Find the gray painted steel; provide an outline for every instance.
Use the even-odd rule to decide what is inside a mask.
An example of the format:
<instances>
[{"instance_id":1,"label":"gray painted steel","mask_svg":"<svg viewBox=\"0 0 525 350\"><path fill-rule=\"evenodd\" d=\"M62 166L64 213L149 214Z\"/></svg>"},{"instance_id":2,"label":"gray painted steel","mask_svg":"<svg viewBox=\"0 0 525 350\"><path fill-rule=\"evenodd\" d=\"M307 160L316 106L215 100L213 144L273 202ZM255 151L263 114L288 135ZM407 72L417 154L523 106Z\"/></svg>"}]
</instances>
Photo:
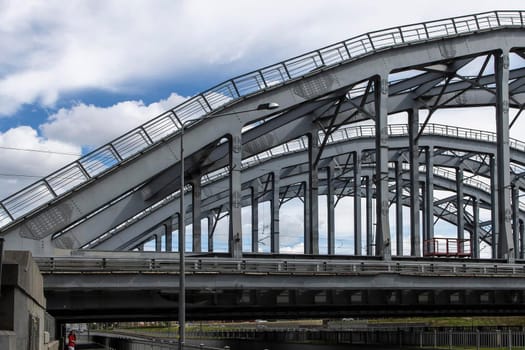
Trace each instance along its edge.
<instances>
[{"instance_id":1,"label":"gray painted steel","mask_svg":"<svg viewBox=\"0 0 525 350\"><path fill-rule=\"evenodd\" d=\"M0 202L0 236L5 239L5 250L28 250L38 257L73 256L99 250L109 258L116 250L144 250L144 243L155 238L155 250L160 258L164 237L166 255L171 253L173 227L193 226L191 254L201 254L206 240L209 254L213 254L216 223L227 216L229 223L227 243L229 260L235 265L251 252L242 252L244 237L252 236L251 251L257 254L261 237L259 205L270 202L270 253L277 257L281 255L283 203L296 197L304 201L304 256L319 256L319 196L327 195L327 254L335 256L335 208L343 197L352 197L354 258L366 258L386 264L407 255L416 259L417 268L439 253L433 244L443 237L435 229L435 222L442 219L456 226L454 258L458 258L469 249L467 261L477 264L482 245L490 246L491 258L519 270L523 267L514 260L523 258L525 207L519 200L525 190L525 143L511 139L509 131L525 106L525 48L524 13L520 11L499 11L387 29L359 36L232 79L206 91ZM206 283L223 291L237 285L242 298L229 300L256 302L266 296L243 297L243 288L273 290L286 279L290 290L306 283L326 283L326 288L344 289L350 301L354 292L374 305L374 300L417 300L402 294L439 288L440 284L458 285L466 295L479 289L484 293L502 281L486 277L460 282L451 276L442 275L430 277L383 273L352 276L352 289L343 277L318 275L316 270L311 276L270 276L262 282L255 277L227 274L215 277L192 275L187 283L190 289L206 288ZM495 133L435 124L431 117L440 109L494 107ZM400 290L380 294L358 292L371 286L394 286ZM243 232L242 207L251 206L251 232ZM523 289L521 274L504 281L510 288ZM390 115L404 113L407 124L389 124ZM191 204L191 215L180 215L179 201ZM262 103L275 102L280 106L272 111L258 108ZM69 283L52 274L48 279L64 287ZM171 289L175 280L168 285L149 277L157 287ZM285 295L291 301L311 300L303 295ZM90 277L78 277L78 283L90 288ZM410 219L404 220L402 206L410 206ZM203 237L202 218L208 218L207 237ZM448 298L434 292L429 298L435 301ZM409 240L405 246L403 231L409 226ZM363 260L364 266L373 267L371 260ZM444 305L454 304L452 296Z\"/></svg>"}]
</instances>

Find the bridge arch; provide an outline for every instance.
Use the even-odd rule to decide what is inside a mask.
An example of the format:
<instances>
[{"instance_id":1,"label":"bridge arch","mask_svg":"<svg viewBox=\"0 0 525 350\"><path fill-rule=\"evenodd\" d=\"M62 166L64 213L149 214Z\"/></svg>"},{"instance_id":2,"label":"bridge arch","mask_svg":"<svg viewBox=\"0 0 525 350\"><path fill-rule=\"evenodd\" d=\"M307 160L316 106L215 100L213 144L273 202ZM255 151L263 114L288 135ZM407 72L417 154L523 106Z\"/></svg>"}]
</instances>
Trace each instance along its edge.
<instances>
[{"instance_id":1,"label":"bridge arch","mask_svg":"<svg viewBox=\"0 0 525 350\"><path fill-rule=\"evenodd\" d=\"M373 160L373 170L363 168L358 176L373 179L377 222L375 254L386 260L391 259L389 212L390 180L399 176L388 167L394 153L403 148L410 192L410 198L397 198L411 206L411 255L422 256L419 217L420 208L435 207L432 197L419 195L433 185L465 192L459 185L446 184L433 172L420 172L420 163L442 166L441 162L455 157L459 162L471 152L487 158L473 176L492 177L490 204L491 220L489 242L499 242L493 248L493 257L512 260L520 257L517 247L516 219L521 213L511 199L519 196L523 163L522 151L510 146L509 127L522 111L525 65L523 61L525 41L521 11L483 14L414 26L393 28L360 36L232 79L197 96L1 202L0 222L4 225L1 232L9 249L29 249L36 255L69 254L68 249L81 247L99 237L174 198L180 190L180 129L184 127L185 177L202 186L225 168L229 169L228 203L231 221L230 242L241 233L242 162L262 155L277 146L307 140L300 164L304 165L306 214L305 247L308 254L318 254L318 193L329 190L322 185L319 164L326 158L338 162L353 151L357 162L364 160L357 141L350 144L353 150L332 148L341 153L327 158L329 140L347 125L358 125L364 121L374 121L373 134L367 142L365 155ZM422 135L428 130L430 117L436 111L447 107L494 106L496 133L492 139L471 142L454 137L454 148L463 153L447 154L441 149L450 148L450 139L441 140L435 135ZM408 111L407 137L402 138L389 134L388 115ZM439 145L442 153L423 162L419 153L424 147L434 152ZM486 192L468 193L478 199L480 207L487 207ZM256 107L268 101L278 103L280 107L269 112ZM230 246L232 256L242 255L242 243ZM428 116L420 126L419 110L428 110ZM432 215L428 208L424 218L428 230ZM91 222L90 240L82 229ZM280 173L279 182L288 186L286 178ZM455 221L461 226L464 215L458 215ZM514 118L510 118L511 107L518 110ZM469 159L467 163L472 170L476 161ZM433 141L424 145L426 136ZM165 216L156 225L167 221Z\"/></svg>"}]
</instances>

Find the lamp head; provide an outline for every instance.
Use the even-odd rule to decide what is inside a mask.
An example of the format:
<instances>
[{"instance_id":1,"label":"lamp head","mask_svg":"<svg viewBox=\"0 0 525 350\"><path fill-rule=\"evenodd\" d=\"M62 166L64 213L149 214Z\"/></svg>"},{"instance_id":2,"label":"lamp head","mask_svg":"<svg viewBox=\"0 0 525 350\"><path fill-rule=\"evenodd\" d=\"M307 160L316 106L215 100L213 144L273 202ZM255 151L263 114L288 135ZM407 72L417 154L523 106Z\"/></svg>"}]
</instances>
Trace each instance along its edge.
<instances>
[{"instance_id":1,"label":"lamp head","mask_svg":"<svg viewBox=\"0 0 525 350\"><path fill-rule=\"evenodd\" d=\"M278 103L274 102L270 102L268 103L264 103L260 104L257 106L257 110L271 110L279 108L280 106Z\"/></svg>"}]
</instances>

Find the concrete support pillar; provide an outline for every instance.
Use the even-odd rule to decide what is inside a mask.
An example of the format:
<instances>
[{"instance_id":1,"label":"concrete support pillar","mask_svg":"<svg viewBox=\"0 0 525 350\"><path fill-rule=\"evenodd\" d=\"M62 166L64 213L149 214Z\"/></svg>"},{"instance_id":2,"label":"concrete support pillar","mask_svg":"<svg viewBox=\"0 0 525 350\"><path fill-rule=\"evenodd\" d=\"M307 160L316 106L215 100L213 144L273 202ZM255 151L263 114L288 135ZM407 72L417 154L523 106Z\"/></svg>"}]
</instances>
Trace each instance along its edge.
<instances>
[{"instance_id":1,"label":"concrete support pillar","mask_svg":"<svg viewBox=\"0 0 525 350\"><path fill-rule=\"evenodd\" d=\"M280 188L279 184L280 180L280 175L278 171L275 171L272 176L272 189L271 212L271 253L279 253L280 249L279 248L280 244L279 235L280 229L279 225L280 209Z\"/></svg>"},{"instance_id":2,"label":"concrete support pillar","mask_svg":"<svg viewBox=\"0 0 525 350\"><path fill-rule=\"evenodd\" d=\"M375 93L375 135L376 157L375 181L376 187L376 218L377 222L376 229L376 256L380 256L383 260L391 260L391 252L389 218L389 203L388 182L389 178L388 159L388 79L385 74L376 80L374 89Z\"/></svg>"},{"instance_id":3,"label":"concrete support pillar","mask_svg":"<svg viewBox=\"0 0 525 350\"><path fill-rule=\"evenodd\" d=\"M512 238L511 216L510 171L509 121L509 53L506 51L495 54L496 97L496 119L497 149L496 153L497 165L497 199L499 206L498 214L497 218L499 231L495 232L499 236L498 253L498 258L506 258L510 262L514 262L514 242Z\"/></svg>"},{"instance_id":4,"label":"concrete support pillar","mask_svg":"<svg viewBox=\"0 0 525 350\"><path fill-rule=\"evenodd\" d=\"M354 196L354 254L358 256L362 255L362 224L361 219L362 215L361 200L361 151L357 151L353 153L353 170L354 184L353 188Z\"/></svg>"},{"instance_id":5,"label":"concrete support pillar","mask_svg":"<svg viewBox=\"0 0 525 350\"><path fill-rule=\"evenodd\" d=\"M232 134L230 144L230 192L229 215L229 252L233 258L242 258L242 239L241 206L241 189L242 145L242 137L240 130L236 133Z\"/></svg>"},{"instance_id":6,"label":"concrete support pillar","mask_svg":"<svg viewBox=\"0 0 525 350\"><path fill-rule=\"evenodd\" d=\"M201 221L201 178L199 174L192 182L192 245L192 252L202 252L202 243L201 238L202 234Z\"/></svg>"},{"instance_id":7,"label":"concrete support pillar","mask_svg":"<svg viewBox=\"0 0 525 350\"><path fill-rule=\"evenodd\" d=\"M50 316L46 316L46 300L44 296L44 281L37 264L33 259L30 252L20 251L4 251L2 255L4 273L2 279L2 294L0 298L0 349L4 350L47 349L59 348L59 342L52 342L45 344L43 335L45 322L55 322Z\"/></svg>"},{"instance_id":8,"label":"concrete support pillar","mask_svg":"<svg viewBox=\"0 0 525 350\"><path fill-rule=\"evenodd\" d=\"M410 171L410 204L411 202L410 211L410 243L411 249L410 256L421 256L420 241L420 224L419 213L420 209L419 184L419 165L418 142L417 137L419 130L419 109L414 109L409 112L409 149Z\"/></svg>"},{"instance_id":9,"label":"concrete support pillar","mask_svg":"<svg viewBox=\"0 0 525 350\"><path fill-rule=\"evenodd\" d=\"M461 241L464 239L464 230L465 226L464 211L464 207L463 180L464 182L463 175L463 169L459 166L456 170L456 200L457 214L456 212L457 220L457 239ZM461 251L462 243L458 247L459 251Z\"/></svg>"},{"instance_id":10,"label":"concrete support pillar","mask_svg":"<svg viewBox=\"0 0 525 350\"><path fill-rule=\"evenodd\" d=\"M333 180L334 174L334 167L332 163L327 169L327 188L328 186L327 195L327 252L330 256L335 254L335 213L334 190L334 184Z\"/></svg>"},{"instance_id":11,"label":"concrete support pillar","mask_svg":"<svg viewBox=\"0 0 525 350\"><path fill-rule=\"evenodd\" d=\"M318 168L315 162L319 154L319 147L317 130L313 130L308 138L308 152L309 164L308 179L305 190L305 231L304 244L305 254L319 254L319 250L318 215Z\"/></svg>"},{"instance_id":12,"label":"concrete support pillar","mask_svg":"<svg viewBox=\"0 0 525 350\"><path fill-rule=\"evenodd\" d=\"M258 229L259 223L259 213L258 209L259 203L259 184L257 180L251 187L251 215L252 245L252 252L257 254L259 243L259 233Z\"/></svg>"},{"instance_id":13,"label":"concrete support pillar","mask_svg":"<svg viewBox=\"0 0 525 350\"><path fill-rule=\"evenodd\" d=\"M519 228L519 188L514 183L511 188L512 198L512 222L513 244L514 248L515 246L514 253L514 258L520 258L520 253L518 248L519 246L519 235L520 237Z\"/></svg>"},{"instance_id":14,"label":"concrete support pillar","mask_svg":"<svg viewBox=\"0 0 525 350\"><path fill-rule=\"evenodd\" d=\"M403 207L402 202L403 199L402 194L402 185L403 181L402 176L402 160L398 159L395 164L395 183L396 191L395 195L396 207L396 256L403 256L403 218L402 211Z\"/></svg>"},{"instance_id":15,"label":"concrete support pillar","mask_svg":"<svg viewBox=\"0 0 525 350\"><path fill-rule=\"evenodd\" d=\"M497 161L495 157L491 156L489 161L490 171L491 195L491 218L492 228L491 251L491 258L493 259L497 258L498 254L497 254L499 242L499 237L497 233L499 230L499 223L498 218L499 204L497 198L497 170L496 172L497 165Z\"/></svg>"},{"instance_id":16,"label":"concrete support pillar","mask_svg":"<svg viewBox=\"0 0 525 350\"><path fill-rule=\"evenodd\" d=\"M473 229L471 235L471 242L472 258L477 259L480 257L480 250L479 219L479 200L475 197L473 197L472 200L473 222Z\"/></svg>"},{"instance_id":17,"label":"concrete support pillar","mask_svg":"<svg viewBox=\"0 0 525 350\"><path fill-rule=\"evenodd\" d=\"M166 252L171 252L173 243L172 244L172 239L173 233L172 235L173 230L173 226L172 219L170 218L164 223L165 235L165 248Z\"/></svg>"},{"instance_id":18,"label":"concrete support pillar","mask_svg":"<svg viewBox=\"0 0 525 350\"><path fill-rule=\"evenodd\" d=\"M434 237L434 215L433 217L434 209L434 178L433 174L434 162L434 150L432 146L431 146L426 149L425 159L426 169L425 189L426 189L424 218L426 225L426 231L425 240L432 240Z\"/></svg>"},{"instance_id":19,"label":"concrete support pillar","mask_svg":"<svg viewBox=\"0 0 525 350\"><path fill-rule=\"evenodd\" d=\"M365 179L366 179L366 252L367 256L373 256L373 221L372 198L372 183L371 179L368 175Z\"/></svg>"}]
</instances>

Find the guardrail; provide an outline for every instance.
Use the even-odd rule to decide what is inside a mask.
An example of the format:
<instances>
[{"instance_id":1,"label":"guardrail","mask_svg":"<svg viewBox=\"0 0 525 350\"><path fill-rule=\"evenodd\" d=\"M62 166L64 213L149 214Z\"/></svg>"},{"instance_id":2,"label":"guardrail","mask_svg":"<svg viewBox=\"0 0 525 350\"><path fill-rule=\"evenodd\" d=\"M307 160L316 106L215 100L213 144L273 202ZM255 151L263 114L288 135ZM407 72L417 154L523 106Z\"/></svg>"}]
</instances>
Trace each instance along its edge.
<instances>
[{"instance_id":1,"label":"guardrail","mask_svg":"<svg viewBox=\"0 0 525 350\"><path fill-rule=\"evenodd\" d=\"M444 238L434 238L429 240L425 240L423 243L423 255L437 257L441 256L450 257L466 257L471 256L471 239Z\"/></svg>"},{"instance_id":2,"label":"guardrail","mask_svg":"<svg viewBox=\"0 0 525 350\"><path fill-rule=\"evenodd\" d=\"M235 260L228 258L198 258L187 256L185 266L186 273L201 273L205 272L231 274L261 273L296 274L315 274L319 273L348 274L383 273L433 274L440 275L446 274L463 275L492 276L496 275L525 277L525 264L511 264L485 263L464 261L452 262L420 261L416 262L398 261L387 262L378 260L326 260L320 259L312 260L267 258ZM63 258L34 258L43 274L64 273L115 273L113 272L142 274L149 273L162 273L177 274L180 270L177 258L166 259L159 258L76 258L67 257Z\"/></svg>"},{"instance_id":3,"label":"guardrail","mask_svg":"<svg viewBox=\"0 0 525 350\"><path fill-rule=\"evenodd\" d=\"M474 349L510 349L514 348L521 349L525 346L525 332L508 329L507 330L483 331L476 330L470 331L463 331L436 329L432 331L409 328L405 326L387 328L376 328L364 329L360 328L326 329L310 329L306 328L298 329L294 328L286 329L233 329L202 332L193 332L196 337L202 336L220 339L250 340L256 342L265 342L280 343L284 342L303 343L314 342L324 344L351 344L363 346L369 345L394 347L429 348L437 349L442 348L468 347Z\"/></svg>"},{"instance_id":4,"label":"guardrail","mask_svg":"<svg viewBox=\"0 0 525 350\"><path fill-rule=\"evenodd\" d=\"M96 177L99 177L116 166L160 142L160 141L177 133L185 122L199 119L222 108L227 104L276 85L300 78L314 71L357 59L385 49L433 40L501 28L524 28L524 11L494 11L390 28L361 35L346 40L231 79L199 94L118 138L71 163L29 186L8 197L0 202L0 228L22 218L53 200L70 192L74 189Z\"/></svg>"},{"instance_id":5,"label":"guardrail","mask_svg":"<svg viewBox=\"0 0 525 350\"><path fill-rule=\"evenodd\" d=\"M467 347L475 349L485 348L502 349L523 348L525 344L525 331L507 328L495 330L465 330L411 327L407 325L386 327L376 327L368 325L367 328L346 325L340 328L273 328L264 326L251 328L229 328L222 330L196 331L186 332L189 337L223 340L240 340L278 344L283 343L310 343L315 342L322 345L337 344L350 344L364 346L389 346L429 348L437 349L442 348ZM176 340L158 338L142 339L138 338L113 337L109 336L94 336L93 338L96 342L110 349L163 350L179 349ZM229 347L219 348L202 345L185 344L184 348L194 349L221 350L229 349Z\"/></svg>"}]
</instances>

